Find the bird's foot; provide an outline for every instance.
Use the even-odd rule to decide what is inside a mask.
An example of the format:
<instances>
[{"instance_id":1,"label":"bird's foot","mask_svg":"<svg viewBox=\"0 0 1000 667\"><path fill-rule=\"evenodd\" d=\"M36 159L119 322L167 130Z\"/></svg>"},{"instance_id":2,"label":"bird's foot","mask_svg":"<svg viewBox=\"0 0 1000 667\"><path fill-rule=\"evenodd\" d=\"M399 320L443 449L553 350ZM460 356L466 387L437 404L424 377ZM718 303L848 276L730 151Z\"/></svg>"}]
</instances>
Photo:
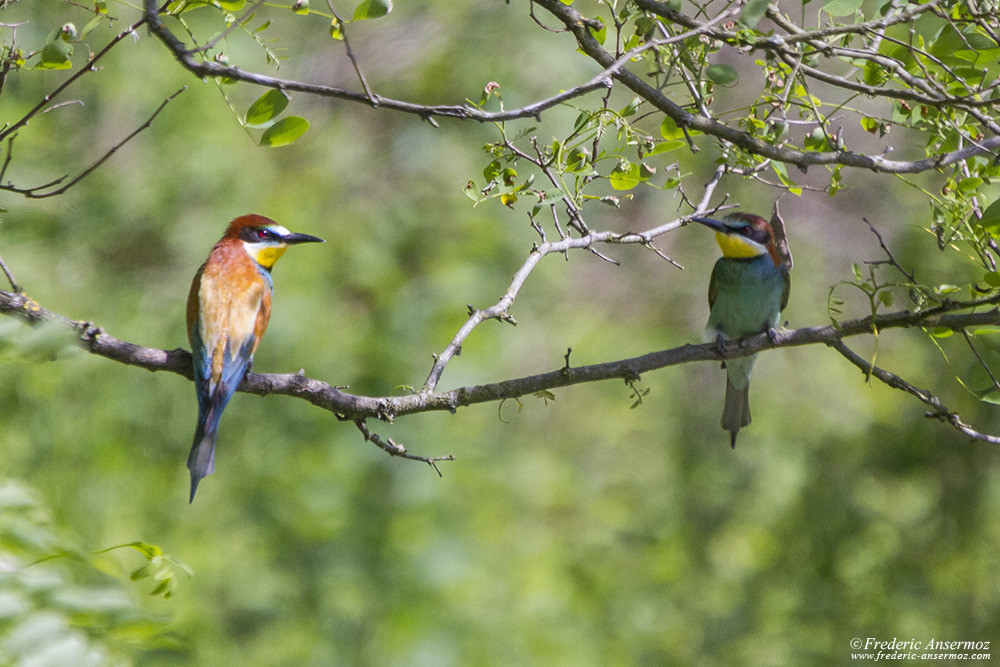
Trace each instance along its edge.
<instances>
[{"instance_id":1,"label":"bird's foot","mask_svg":"<svg viewBox=\"0 0 1000 667\"><path fill-rule=\"evenodd\" d=\"M768 327L766 330L766 334L769 340L772 345L777 345L779 341L779 334L778 330L773 327Z\"/></svg>"},{"instance_id":2,"label":"bird's foot","mask_svg":"<svg viewBox=\"0 0 1000 667\"><path fill-rule=\"evenodd\" d=\"M719 355L722 356L725 354L725 343L726 339L721 333L717 333L715 340L716 350ZM726 368L726 363L724 359L721 363L721 368Z\"/></svg>"}]
</instances>

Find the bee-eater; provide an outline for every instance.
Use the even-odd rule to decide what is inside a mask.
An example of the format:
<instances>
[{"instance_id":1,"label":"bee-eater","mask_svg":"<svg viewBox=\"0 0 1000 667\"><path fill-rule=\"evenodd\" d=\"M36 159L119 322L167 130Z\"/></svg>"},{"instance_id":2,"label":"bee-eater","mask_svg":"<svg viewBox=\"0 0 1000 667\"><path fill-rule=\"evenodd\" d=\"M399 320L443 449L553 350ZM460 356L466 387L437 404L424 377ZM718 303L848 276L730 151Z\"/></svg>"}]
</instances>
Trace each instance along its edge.
<instances>
[{"instance_id":1,"label":"bee-eater","mask_svg":"<svg viewBox=\"0 0 1000 667\"><path fill-rule=\"evenodd\" d=\"M222 412L251 366L254 353L269 322L273 286L271 269L290 245L324 241L316 236L293 233L269 219L258 215L244 215L233 220L193 279L187 302L187 330L193 357L193 371L199 410L198 422L187 464L191 476L190 503L194 497L199 481L213 472L217 429Z\"/></svg>"},{"instance_id":2,"label":"bee-eater","mask_svg":"<svg viewBox=\"0 0 1000 667\"><path fill-rule=\"evenodd\" d=\"M711 277L708 294L710 310L705 339L719 341L736 339L773 330L779 325L781 312L787 304L790 290L789 268L776 249L770 223L762 217L746 213L731 213L719 220L699 217L692 219L713 229L724 256L716 262ZM749 381L756 355L726 359L727 381L725 404L721 421L722 428L730 432L731 446L735 448L737 434L742 427L752 423L748 398Z\"/></svg>"}]
</instances>

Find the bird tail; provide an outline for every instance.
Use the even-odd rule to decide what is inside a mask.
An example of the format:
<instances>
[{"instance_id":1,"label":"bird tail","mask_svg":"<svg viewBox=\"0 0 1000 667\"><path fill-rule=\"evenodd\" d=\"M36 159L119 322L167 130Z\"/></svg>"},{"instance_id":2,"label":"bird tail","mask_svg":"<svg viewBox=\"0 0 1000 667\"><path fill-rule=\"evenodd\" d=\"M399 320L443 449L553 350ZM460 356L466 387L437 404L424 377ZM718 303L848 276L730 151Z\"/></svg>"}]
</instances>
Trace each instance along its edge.
<instances>
[{"instance_id":1,"label":"bird tail","mask_svg":"<svg viewBox=\"0 0 1000 667\"><path fill-rule=\"evenodd\" d=\"M736 388L727 375L727 382L725 402L721 423L723 429L728 430L731 436L731 447L735 449L736 436L741 428L751 423L751 417L749 403L749 382L742 388Z\"/></svg>"},{"instance_id":2,"label":"bird tail","mask_svg":"<svg viewBox=\"0 0 1000 667\"><path fill-rule=\"evenodd\" d=\"M189 503L193 501L198 486L201 480L214 471L214 458L216 443L216 428L206 429L204 423L199 423L187 462L187 466L190 471L191 485Z\"/></svg>"}]
</instances>

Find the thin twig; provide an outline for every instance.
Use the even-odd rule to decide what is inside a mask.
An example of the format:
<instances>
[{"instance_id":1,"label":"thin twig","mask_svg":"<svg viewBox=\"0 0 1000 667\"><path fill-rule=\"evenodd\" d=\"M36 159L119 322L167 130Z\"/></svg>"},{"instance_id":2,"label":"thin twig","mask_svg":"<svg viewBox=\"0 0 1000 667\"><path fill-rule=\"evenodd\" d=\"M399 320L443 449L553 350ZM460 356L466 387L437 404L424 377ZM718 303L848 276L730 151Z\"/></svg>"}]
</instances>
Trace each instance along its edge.
<instances>
[{"instance_id":1,"label":"thin twig","mask_svg":"<svg viewBox=\"0 0 1000 667\"><path fill-rule=\"evenodd\" d=\"M47 107L52 100L85 74L96 69L97 62L107 54L111 49L146 23L148 17L144 16L128 28L117 35L100 51L96 54L82 67L46 96L23 116L0 132L0 140L6 138L18 129L24 126L35 116Z\"/></svg>"},{"instance_id":2,"label":"thin twig","mask_svg":"<svg viewBox=\"0 0 1000 667\"><path fill-rule=\"evenodd\" d=\"M995 388L1000 392L1000 381L978 351L973 342L970 335L967 330L963 328L961 331L965 339L968 346L975 356L982 367L990 378Z\"/></svg>"},{"instance_id":3,"label":"thin twig","mask_svg":"<svg viewBox=\"0 0 1000 667\"><path fill-rule=\"evenodd\" d=\"M250 7L246 9L240 17L236 18L228 28L219 34L204 45L191 49L191 53L207 52L213 48L235 30L246 22L259 8L267 0L256 0Z\"/></svg>"},{"instance_id":4,"label":"thin twig","mask_svg":"<svg viewBox=\"0 0 1000 667\"><path fill-rule=\"evenodd\" d=\"M862 220L867 224L869 228L876 237L882 249L888 258L888 263L895 268L913 284L917 284L917 281L913 273L906 271L897 261L885 242L882 236L868 219L863 217Z\"/></svg>"},{"instance_id":5,"label":"thin twig","mask_svg":"<svg viewBox=\"0 0 1000 667\"><path fill-rule=\"evenodd\" d=\"M455 455L449 455L430 457L419 456L408 453L404 445L396 442L391 438L383 439L376 433L370 430L363 419L353 420L366 441L371 442L392 456L426 463L441 477L443 476L437 464L442 461L455 461Z\"/></svg>"},{"instance_id":6,"label":"thin twig","mask_svg":"<svg viewBox=\"0 0 1000 667\"><path fill-rule=\"evenodd\" d=\"M66 179L66 175L49 183L31 188L21 188L0 183L0 190L10 191L34 199L39 199L61 195L85 178L110 158L121 148L141 132L150 127L153 121L171 101L187 89L186 85L165 99L145 122L111 148L100 158L88 167L72 180L57 189L46 192L42 192ZM15 137L11 137L8 146L8 154L3 167L0 176L5 172L10 155L11 143Z\"/></svg>"},{"instance_id":7,"label":"thin twig","mask_svg":"<svg viewBox=\"0 0 1000 667\"><path fill-rule=\"evenodd\" d=\"M872 364L852 351L840 339L827 343L851 363L857 367L868 377L873 376L888 386L912 395L922 402L933 408L933 412L929 412L924 416L948 423L972 439L1000 445L1000 437L979 432L963 422L958 414L945 407L937 397L928 391L917 387L906 381L897 375Z\"/></svg>"},{"instance_id":8,"label":"thin twig","mask_svg":"<svg viewBox=\"0 0 1000 667\"><path fill-rule=\"evenodd\" d=\"M356 57L351 45L350 40L346 26L334 7L332 0L327 0L331 12L339 25L345 48L345 53L352 65L360 82L368 97L373 108L378 107L380 98L372 91Z\"/></svg>"},{"instance_id":9,"label":"thin twig","mask_svg":"<svg viewBox=\"0 0 1000 667\"><path fill-rule=\"evenodd\" d=\"M1 257L0 258L0 268L10 283L12 288L14 292L19 293L23 291L19 285L16 282L11 272Z\"/></svg>"}]
</instances>

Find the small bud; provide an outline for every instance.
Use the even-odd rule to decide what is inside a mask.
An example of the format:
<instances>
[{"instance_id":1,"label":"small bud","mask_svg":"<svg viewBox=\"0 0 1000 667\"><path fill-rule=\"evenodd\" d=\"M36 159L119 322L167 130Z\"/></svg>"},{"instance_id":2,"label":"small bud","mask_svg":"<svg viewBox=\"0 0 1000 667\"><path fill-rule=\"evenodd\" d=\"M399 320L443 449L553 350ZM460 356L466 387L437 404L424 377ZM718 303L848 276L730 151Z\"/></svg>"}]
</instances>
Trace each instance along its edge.
<instances>
[{"instance_id":1,"label":"small bud","mask_svg":"<svg viewBox=\"0 0 1000 667\"><path fill-rule=\"evenodd\" d=\"M309 10L309 0L296 0L292 6L292 11L297 14L302 14L300 15L308 14Z\"/></svg>"},{"instance_id":2,"label":"small bud","mask_svg":"<svg viewBox=\"0 0 1000 667\"><path fill-rule=\"evenodd\" d=\"M76 26L72 23L66 23L61 27L60 32L60 36L63 40L68 42L76 38L78 33Z\"/></svg>"}]
</instances>

